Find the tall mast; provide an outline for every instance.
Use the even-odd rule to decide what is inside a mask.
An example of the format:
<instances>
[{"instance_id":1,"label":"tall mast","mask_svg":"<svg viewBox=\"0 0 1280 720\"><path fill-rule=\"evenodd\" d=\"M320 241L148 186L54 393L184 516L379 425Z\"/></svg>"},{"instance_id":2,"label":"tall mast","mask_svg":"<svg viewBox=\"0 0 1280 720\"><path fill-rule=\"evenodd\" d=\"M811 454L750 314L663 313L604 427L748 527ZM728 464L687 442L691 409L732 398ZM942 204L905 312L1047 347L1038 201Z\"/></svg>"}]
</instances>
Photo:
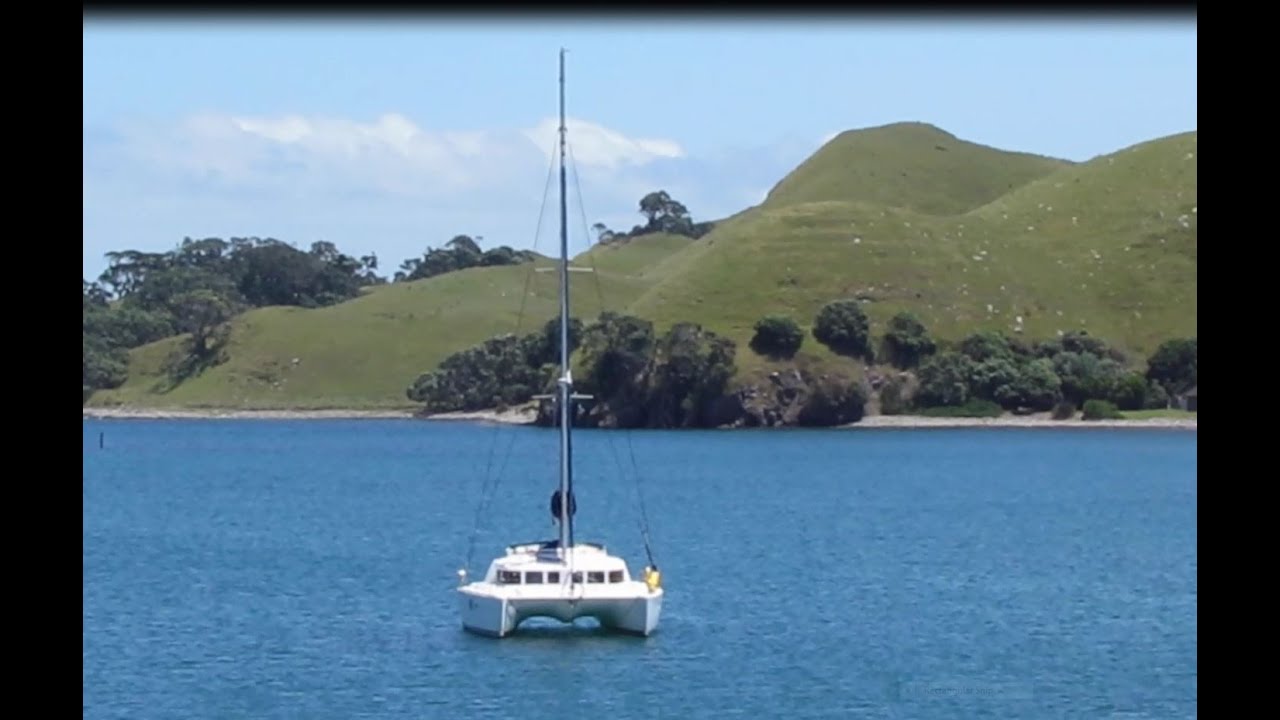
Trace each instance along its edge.
<instances>
[{"instance_id":1,"label":"tall mast","mask_svg":"<svg viewBox=\"0 0 1280 720\"><path fill-rule=\"evenodd\" d=\"M565 152L567 131L565 117L565 51L562 47L559 58L559 132L560 246L560 354L561 376L558 382L560 431L560 544L566 560L573 540L572 525L573 506L570 426L573 414L571 409L572 383L569 361L569 289Z\"/></svg>"}]
</instances>

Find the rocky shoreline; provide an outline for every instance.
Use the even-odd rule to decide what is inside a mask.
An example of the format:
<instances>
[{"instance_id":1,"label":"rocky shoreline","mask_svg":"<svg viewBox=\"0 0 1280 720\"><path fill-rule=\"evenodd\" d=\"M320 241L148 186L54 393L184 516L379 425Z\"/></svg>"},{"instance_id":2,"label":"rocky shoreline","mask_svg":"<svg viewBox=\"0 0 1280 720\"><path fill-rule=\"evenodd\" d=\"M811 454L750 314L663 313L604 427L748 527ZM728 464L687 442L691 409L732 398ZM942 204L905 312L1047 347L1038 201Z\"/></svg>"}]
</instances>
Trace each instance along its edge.
<instances>
[{"instance_id":1,"label":"rocky shoreline","mask_svg":"<svg viewBox=\"0 0 1280 720\"><path fill-rule=\"evenodd\" d=\"M507 425L532 425L538 413L535 408L522 408L503 411L456 412L425 415L407 410L276 410L164 409L118 407L114 408L83 408L82 419L246 419L289 420L330 419L422 419L436 421L495 423ZM889 428L912 429L939 428L1126 428L1130 429L1153 428L1197 430L1196 418L1160 418L1088 421L1079 419L1055 420L1045 414L1020 416L1008 415L997 418L941 418L905 415L867 415L857 422L838 426L847 429L870 429Z\"/></svg>"},{"instance_id":2,"label":"rocky shoreline","mask_svg":"<svg viewBox=\"0 0 1280 720\"><path fill-rule=\"evenodd\" d=\"M1057 420L1047 417L1006 415L998 418L942 418L901 415L890 416L879 415L864 417L861 421L841 427L856 429L861 428L970 428L981 427L1004 428L1078 428L1082 429L1101 428L1155 428L1189 430L1194 431L1198 428L1196 418L1157 418L1114 420L1089 420L1075 419Z\"/></svg>"}]
</instances>

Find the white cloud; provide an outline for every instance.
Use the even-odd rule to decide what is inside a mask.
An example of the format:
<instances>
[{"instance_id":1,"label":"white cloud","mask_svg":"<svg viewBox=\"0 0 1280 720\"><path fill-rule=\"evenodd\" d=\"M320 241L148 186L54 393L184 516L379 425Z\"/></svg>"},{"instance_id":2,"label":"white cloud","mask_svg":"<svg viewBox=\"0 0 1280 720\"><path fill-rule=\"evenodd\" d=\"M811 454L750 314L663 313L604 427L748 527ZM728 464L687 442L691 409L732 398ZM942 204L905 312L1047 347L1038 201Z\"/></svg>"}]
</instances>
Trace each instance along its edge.
<instances>
[{"instance_id":1,"label":"white cloud","mask_svg":"<svg viewBox=\"0 0 1280 720\"><path fill-rule=\"evenodd\" d=\"M370 122L336 118L287 116L278 118L203 117L187 124L193 148L231 142L230 156L250 157L259 176L306 174L331 186L349 185L393 193L411 195L434 192L480 188L502 173L501 163L510 162L513 149L502 136L471 132L457 133L424 130L402 115L391 113Z\"/></svg>"},{"instance_id":2,"label":"white cloud","mask_svg":"<svg viewBox=\"0 0 1280 720\"><path fill-rule=\"evenodd\" d=\"M632 139L602 126L570 117L565 122L574 161L582 165L597 168L615 169L625 165L642 166L660 158L671 159L684 157L685 153L677 142L664 139ZM541 150L548 160L556 151L555 145L559 126L558 119L547 118L534 128L524 130L523 134Z\"/></svg>"},{"instance_id":3,"label":"white cloud","mask_svg":"<svg viewBox=\"0 0 1280 720\"><path fill-rule=\"evenodd\" d=\"M547 161L555 150L557 120L547 119L534 128L511 131L439 131L424 129L402 114L390 113L370 121L291 115L276 117L251 117L214 114L194 115L170 132L138 128L127 140L147 162L231 183L258 186L276 181L294 182L304 175L309 185L319 179L326 184L357 185L386 192L412 194L482 189L520 175L539 154ZM569 121L571 157L576 165L590 171L618 171L685 156L680 144L670 139L631 138L600 125L575 119Z\"/></svg>"}]
</instances>

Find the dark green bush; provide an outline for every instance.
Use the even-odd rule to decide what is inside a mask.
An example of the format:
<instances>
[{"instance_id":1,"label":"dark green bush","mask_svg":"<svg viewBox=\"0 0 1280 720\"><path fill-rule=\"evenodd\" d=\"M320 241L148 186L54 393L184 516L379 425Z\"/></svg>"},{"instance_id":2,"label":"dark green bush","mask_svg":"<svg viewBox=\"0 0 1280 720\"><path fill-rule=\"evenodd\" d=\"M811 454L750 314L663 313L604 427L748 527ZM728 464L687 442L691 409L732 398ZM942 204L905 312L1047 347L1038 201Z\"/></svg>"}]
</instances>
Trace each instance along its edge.
<instances>
[{"instance_id":1,"label":"dark green bush","mask_svg":"<svg viewBox=\"0 0 1280 720\"><path fill-rule=\"evenodd\" d=\"M919 319L911 313L903 311L891 318L888 329L883 338L883 342L886 358L891 364L900 369L910 369L918 366L921 361L936 352L938 346L928 335L927 331Z\"/></svg>"},{"instance_id":2,"label":"dark green bush","mask_svg":"<svg viewBox=\"0 0 1280 720\"><path fill-rule=\"evenodd\" d=\"M1096 399L1090 399L1084 403L1082 418L1085 420L1099 420L1122 419L1123 416L1115 404L1109 401Z\"/></svg>"},{"instance_id":3,"label":"dark green bush","mask_svg":"<svg viewBox=\"0 0 1280 720\"><path fill-rule=\"evenodd\" d=\"M1053 406L1052 418L1056 420L1064 420L1072 418L1076 411L1076 407L1074 403L1068 400L1062 400Z\"/></svg>"},{"instance_id":4,"label":"dark green bush","mask_svg":"<svg viewBox=\"0 0 1280 720\"><path fill-rule=\"evenodd\" d=\"M812 333L815 339L837 354L869 360L874 356L870 344L869 321L858 300L852 299L834 301L824 306L815 317Z\"/></svg>"},{"instance_id":5,"label":"dark green bush","mask_svg":"<svg viewBox=\"0 0 1280 720\"><path fill-rule=\"evenodd\" d=\"M758 354L775 358L792 358L802 345L804 334L796 322L789 317L776 315L771 315L758 320L754 327L755 333L749 344L751 349Z\"/></svg>"}]
</instances>

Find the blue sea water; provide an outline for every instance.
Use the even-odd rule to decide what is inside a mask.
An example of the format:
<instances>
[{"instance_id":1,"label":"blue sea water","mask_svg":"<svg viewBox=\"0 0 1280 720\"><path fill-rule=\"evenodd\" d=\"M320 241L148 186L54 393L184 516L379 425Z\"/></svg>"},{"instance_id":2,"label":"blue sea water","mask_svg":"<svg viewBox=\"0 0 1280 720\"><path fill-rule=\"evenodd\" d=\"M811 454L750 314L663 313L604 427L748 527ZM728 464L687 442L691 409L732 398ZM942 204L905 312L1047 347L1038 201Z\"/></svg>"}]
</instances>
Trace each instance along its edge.
<instances>
[{"instance_id":1,"label":"blue sea water","mask_svg":"<svg viewBox=\"0 0 1280 720\"><path fill-rule=\"evenodd\" d=\"M462 632L455 600L456 572L468 558L474 575L508 543L554 536L548 501L557 479L554 431L419 421L85 420L83 438L83 701L85 718L766 718L1192 718L1197 716L1197 449L1195 432L1144 430L882 430L575 433L578 540L602 541L642 567L644 515L667 593L661 627L650 639L614 636L592 628L543 628L498 641Z\"/></svg>"}]
</instances>

